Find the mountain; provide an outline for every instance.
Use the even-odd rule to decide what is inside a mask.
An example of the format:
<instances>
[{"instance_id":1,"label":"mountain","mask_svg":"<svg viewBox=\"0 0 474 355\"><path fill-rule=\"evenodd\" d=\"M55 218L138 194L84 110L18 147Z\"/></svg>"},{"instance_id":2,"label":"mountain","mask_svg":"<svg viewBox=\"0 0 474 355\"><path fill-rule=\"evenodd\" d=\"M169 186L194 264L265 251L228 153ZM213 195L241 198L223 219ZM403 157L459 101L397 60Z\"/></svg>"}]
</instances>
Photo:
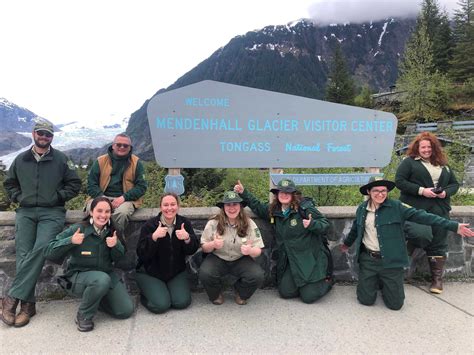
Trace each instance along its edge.
<instances>
[{"instance_id":1,"label":"mountain","mask_svg":"<svg viewBox=\"0 0 474 355\"><path fill-rule=\"evenodd\" d=\"M108 148L104 145L111 143L116 134L123 132L128 124L128 118L124 118L121 122L112 121L112 118L101 120L97 120L93 122L72 122L54 125L55 129L55 133L52 146L63 151L77 164L83 164L103 153ZM36 121L40 119L48 121L32 112L0 97L0 161L8 168L17 155L28 148L32 142L31 132Z\"/></svg>"},{"instance_id":2,"label":"mountain","mask_svg":"<svg viewBox=\"0 0 474 355\"><path fill-rule=\"evenodd\" d=\"M349 68L358 86L369 85L373 91L385 90L396 82L398 72L397 65L410 34L415 25L416 19L388 19L383 21L360 24L348 24L320 27L307 20L302 20L285 25L269 26L257 31L252 31L234 38L225 46L217 50L208 58L180 78L168 88L159 90L157 94L204 80L212 80L317 99L324 99L325 88L334 46L339 42ZM140 108L131 115L127 131L134 143L135 151L142 159L153 161L154 157L146 111L148 100Z\"/></svg>"},{"instance_id":3,"label":"mountain","mask_svg":"<svg viewBox=\"0 0 474 355\"><path fill-rule=\"evenodd\" d=\"M45 120L45 119L28 110L13 103L4 98L0 98L0 156L2 156L19 150L30 145L32 140L31 138L31 134L34 124L39 120ZM28 134L19 134L16 132L25 132Z\"/></svg>"},{"instance_id":4,"label":"mountain","mask_svg":"<svg viewBox=\"0 0 474 355\"><path fill-rule=\"evenodd\" d=\"M39 120L43 120L51 122L39 116L25 108L19 106L11 102L4 98L0 98L0 131L3 132L9 131L10 132L32 132L33 127L35 123Z\"/></svg>"}]
</instances>

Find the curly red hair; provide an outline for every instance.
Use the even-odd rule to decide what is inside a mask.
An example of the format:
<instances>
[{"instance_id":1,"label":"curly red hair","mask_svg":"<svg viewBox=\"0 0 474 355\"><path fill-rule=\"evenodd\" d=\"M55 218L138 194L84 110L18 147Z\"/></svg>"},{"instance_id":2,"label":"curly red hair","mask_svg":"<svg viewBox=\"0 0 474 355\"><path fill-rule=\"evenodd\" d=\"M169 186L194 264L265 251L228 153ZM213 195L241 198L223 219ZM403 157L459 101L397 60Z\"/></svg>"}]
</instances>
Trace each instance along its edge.
<instances>
[{"instance_id":1,"label":"curly red hair","mask_svg":"<svg viewBox=\"0 0 474 355\"><path fill-rule=\"evenodd\" d=\"M419 156L419 146L421 141L426 140L431 143L432 153L430 159L430 164L437 166L443 166L447 165L447 157L438 138L433 134L429 132L423 132L418 134L410 144L407 151L406 155L412 158Z\"/></svg>"}]
</instances>

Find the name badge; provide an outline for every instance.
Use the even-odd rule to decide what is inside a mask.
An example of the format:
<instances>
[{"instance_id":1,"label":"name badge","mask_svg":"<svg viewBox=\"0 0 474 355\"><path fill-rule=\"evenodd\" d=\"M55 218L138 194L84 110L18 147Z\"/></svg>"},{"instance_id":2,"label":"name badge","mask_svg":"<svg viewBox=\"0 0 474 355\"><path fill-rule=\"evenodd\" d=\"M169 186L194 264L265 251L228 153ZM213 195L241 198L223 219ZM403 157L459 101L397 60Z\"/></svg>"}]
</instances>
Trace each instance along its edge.
<instances>
[{"instance_id":1,"label":"name badge","mask_svg":"<svg viewBox=\"0 0 474 355\"><path fill-rule=\"evenodd\" d=\"M87 255L88 256L92 255L92 252L90 251L81 251L81 255Z\"/></svg>"}]
</instances>

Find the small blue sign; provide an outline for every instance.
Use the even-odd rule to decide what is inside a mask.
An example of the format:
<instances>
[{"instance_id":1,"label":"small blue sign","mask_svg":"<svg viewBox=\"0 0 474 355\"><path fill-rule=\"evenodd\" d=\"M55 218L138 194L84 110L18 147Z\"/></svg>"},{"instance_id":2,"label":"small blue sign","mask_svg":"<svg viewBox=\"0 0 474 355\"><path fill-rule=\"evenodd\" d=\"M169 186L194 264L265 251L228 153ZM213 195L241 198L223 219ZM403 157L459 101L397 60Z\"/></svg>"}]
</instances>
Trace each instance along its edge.
<instances>
[{"instance_id":1,"label":"small blue sign","mask_svg":"<svg viewBox=\"0 0 474 355\"><path fill-rule=\"evenodd\" d=\"M273 184L277 185L279 181L285 178L293 181L297 185L303 185L301 186L310 185L364 185L368 183L370 177L375 176L383 176L383 174L363 173L354 173L350 174L270 174Z\"/></svg>"},{"instance_id":2,"label":"small blue sign","mask_svg":"<svg viewBox=\"0 0 474 355\"><path fill-rule=\"evenodd\" d=\"M164 189L165 193L174 193L178 195L178 196L183 194L185 190L184 187L184 177L181 175L166 175L165 178L165 187Z\"/></svg>"}]
</instances>

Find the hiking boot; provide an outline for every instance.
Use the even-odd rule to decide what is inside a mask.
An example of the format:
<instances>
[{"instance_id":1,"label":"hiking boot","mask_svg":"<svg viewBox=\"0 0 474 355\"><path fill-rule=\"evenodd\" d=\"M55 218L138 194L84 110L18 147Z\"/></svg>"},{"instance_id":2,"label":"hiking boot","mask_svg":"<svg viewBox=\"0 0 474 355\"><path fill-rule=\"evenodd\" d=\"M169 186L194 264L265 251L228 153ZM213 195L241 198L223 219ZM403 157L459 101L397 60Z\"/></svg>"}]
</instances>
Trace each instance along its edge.
<instances>
[{"instance_id":1,"label":"hiking boot","mask_svg":"<svg viewBox=\"0 0 474 355\"><path fill-rule=\"evenodd\" d=\"M238 293L239 292L235 292L235 297L234 299L236 304L241 305L245 305L247 304L247 300L242 299Z\"/></svg>"},{"instance_id":2,"label":"hiking boot","mask_svg":"<svg viewBox=\"0 0 474 355\"><path fill-rule=\"evenodd\" d=\"M221 292L218 297L214 300L211 302L215 305L222 305L224 302L224 298Z\"/></svg>"},{"instance_id":3,"label":"hiking boot","mask_svg":"<svg viewBox=\"0 0 474 355\"><path fill-rule=\"evenodd\" d=\"M77 329L82 332L85 332L92 331L94 327L94 323L93 323L92 319L86 319L82 314L78 313L77 314L77 318L76 316L75 322L77 325Z\"/></svg>"},{"instance_id":4,"label":"hiking boot","mask_svg":"<svg viewBox=\"0 0 474 355\"><path fill-rule=\"evenodd\" d=\"M16 316L14 326L17 327L22 327L28 324L30 320L30 318L34 316L36 313L35 303L33 302L29 302L21 301L21 305L19 314Z\"/></svg>"},{"instance_id":5,"label":"hiking boot","mask_svg":"<svg viewBox=\"0 0 474 355\"><path fill-rule=\"evenodd\" d=\"M429 289L431 293L441 294L443 290L442 279L446 257L442 256L433 256L428 258L429 264L431 272L432 277L432 281Z\"/></svg>"},{"instance_id":6,"label":"hiking boot","mask_svg":"<svg viewBox=\"0 0 474 355\"><path fill-rule=\"evenodd\" d=\"M19 299L14 298L10 296L7 295L3 298L2 303L2 314L1 318L4 323L12 327L15 323L16 313L16 309L19 302Z\"/></svg>"}]
</instances>

